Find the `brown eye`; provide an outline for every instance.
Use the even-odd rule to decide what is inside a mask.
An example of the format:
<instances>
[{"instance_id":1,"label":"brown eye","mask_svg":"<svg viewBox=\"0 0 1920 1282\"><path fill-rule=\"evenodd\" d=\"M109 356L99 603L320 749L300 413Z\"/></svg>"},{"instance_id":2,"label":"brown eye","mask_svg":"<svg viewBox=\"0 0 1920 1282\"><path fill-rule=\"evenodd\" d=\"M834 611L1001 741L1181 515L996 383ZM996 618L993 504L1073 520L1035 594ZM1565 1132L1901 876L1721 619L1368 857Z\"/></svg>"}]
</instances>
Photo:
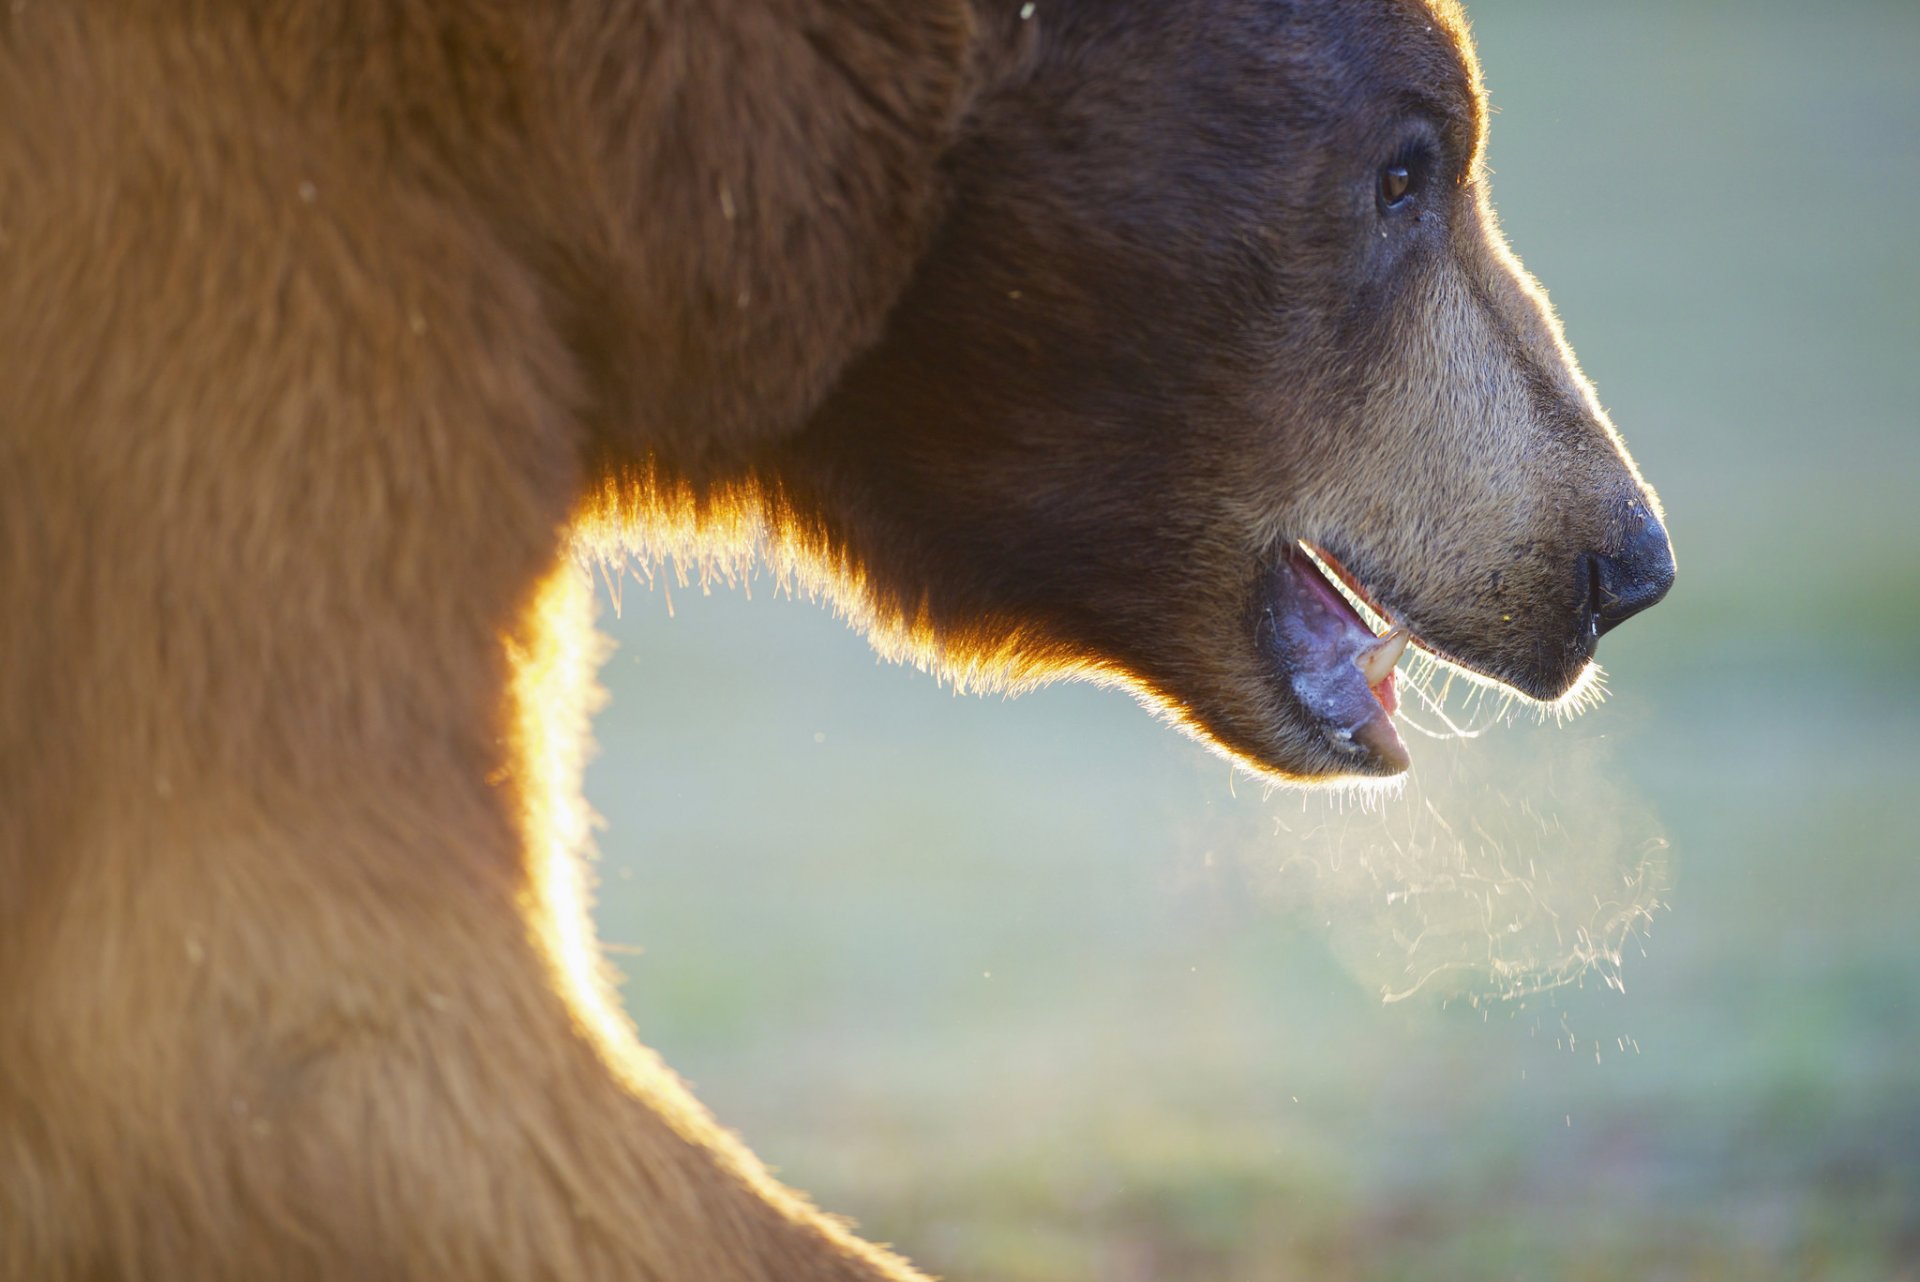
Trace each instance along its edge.
<instances>
[{"instance_id":1,"label":"brown eye","mask_svg":"<svg viewBox=\"0 0 1920 1282\"><path fill-rule=\"evenodd\" d=\"M1399 205L1409 194L1413 185L1412 176L1408 166L1403 164L1392 164L1381 168L1379 180L1379 198L1384 206L1391 207Z\"/></svg>"}]
</instances>

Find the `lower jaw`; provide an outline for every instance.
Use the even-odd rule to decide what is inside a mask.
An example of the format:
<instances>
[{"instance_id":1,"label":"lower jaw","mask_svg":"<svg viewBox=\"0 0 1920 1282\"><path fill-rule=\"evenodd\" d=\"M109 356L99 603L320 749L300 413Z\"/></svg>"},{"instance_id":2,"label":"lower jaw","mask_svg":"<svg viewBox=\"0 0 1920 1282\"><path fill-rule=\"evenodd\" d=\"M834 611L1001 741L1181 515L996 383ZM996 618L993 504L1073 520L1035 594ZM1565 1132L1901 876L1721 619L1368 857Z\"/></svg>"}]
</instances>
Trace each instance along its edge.
<instances>
[{"instance_id":1,"label":"lower jaw","mask_svg":"<svg viewBox=\"0 0 1920 1282\"><path fill-rule=\"evenodd\" d=\"M1350 760L1363 764L1364 773L1383 776L1404 774L1411 766L1410 753L1389 717L1384 716L1348 733L1351 737L1343 744L1336 744Z\"/></svg>"},{"instance_id":2,"label":"lower jaw","mask_svg":"<svg viewBox=\"0 0 1920 1282\"><path fill-rule=\"evenodd\" d=\"M1276 663L1296 703L1314 721L1343 771L1372 775L1395 775L1409 768L1410 757L1391 720L1397 702L1392 666L1406 646L1407 635L1398 628L1377 636L1303 549L1289 549L1268 575L1261 619L1263 648Z\"/></svg>"}]
</instances>

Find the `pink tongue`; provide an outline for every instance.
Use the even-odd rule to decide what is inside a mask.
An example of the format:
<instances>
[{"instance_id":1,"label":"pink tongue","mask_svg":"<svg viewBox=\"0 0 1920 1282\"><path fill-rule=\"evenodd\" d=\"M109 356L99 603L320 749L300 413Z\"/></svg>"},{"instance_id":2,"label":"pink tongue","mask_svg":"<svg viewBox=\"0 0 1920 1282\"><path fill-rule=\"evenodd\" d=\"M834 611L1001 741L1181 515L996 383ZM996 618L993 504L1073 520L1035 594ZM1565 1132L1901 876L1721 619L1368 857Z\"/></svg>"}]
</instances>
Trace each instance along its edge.
<instances>
[{"instance_id":1,"label":"pink tongue","mask_svg":"<svg viewBox=\"0 0 1920 1282\"><path fill-rule=\"evenodd\" d=\"M1404 765L1406 752L1389 720L1398 703L1393 672L1371 689L1356 661L1380 640L1302 551L1294 549L1277 565L1270 583L1268 616L1275 633L1272 647L1297 698L1313 716L1325 724L1336 743Z\"/></svg>"},{"instance_id":2,"label":"pink tongue","mask_svg":"<svg viewBox=\"0 0 1920 1282\"><path fill-rule=\"evenodd\" d=\"M1390 670L1381 682L1371 688L1371 692L1389 716L1397 711L1398 701L1396 683L1397 671Z\"/></svg>"}]
</instances>

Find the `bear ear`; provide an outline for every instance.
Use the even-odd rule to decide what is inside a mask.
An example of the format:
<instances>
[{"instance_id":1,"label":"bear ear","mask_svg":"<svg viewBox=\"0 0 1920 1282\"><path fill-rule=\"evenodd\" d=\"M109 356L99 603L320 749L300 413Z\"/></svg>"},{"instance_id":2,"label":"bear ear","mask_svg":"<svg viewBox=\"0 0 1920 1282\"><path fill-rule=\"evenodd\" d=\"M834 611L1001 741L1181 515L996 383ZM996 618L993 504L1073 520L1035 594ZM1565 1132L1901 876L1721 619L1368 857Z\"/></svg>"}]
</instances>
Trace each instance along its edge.
<instances>
[{"instance_id":1,"label":"bear ear","mask_svg":"<svg viewBox=\"0 0 1920 1282\"><path fill-rule=\"evenodd\" d=\"M972 11L965 0L923 0L897 5L780 5L711 0L664 19L649 5L618 6L574 45L573 83L594 88L579 112L597 137L568 153L593 156L587 186L607 194L605 214L614 225L556 238L573 255L565 303L592 395L600 455L617 471L642 461L688 477L732 468L753 451L801 426L850 362L875 342L931 237L942 207L941 163L980 76Z\"/></svg>"}]
</instances>

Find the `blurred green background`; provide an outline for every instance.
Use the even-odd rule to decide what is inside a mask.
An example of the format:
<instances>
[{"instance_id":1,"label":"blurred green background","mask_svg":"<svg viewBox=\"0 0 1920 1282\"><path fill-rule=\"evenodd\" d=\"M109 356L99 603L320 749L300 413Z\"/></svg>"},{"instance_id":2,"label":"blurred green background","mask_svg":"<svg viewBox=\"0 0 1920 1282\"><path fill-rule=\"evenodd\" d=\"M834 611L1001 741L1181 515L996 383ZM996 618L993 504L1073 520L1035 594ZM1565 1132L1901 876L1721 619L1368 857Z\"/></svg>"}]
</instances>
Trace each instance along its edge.
<instances>
[{"instance_id":1,"label":"blurred green background","mask_svg":"<svg viewBox=\"0 0 1920 1282\"><path fill-rule=\"evenodd\" d=\"M1681 573L1669 602L1606 640L1612 700L1565 727L1520 721L1467 741L1413 740L1417 773L1405 796L1370 805L1255 787L1112 692L1061 686L1014 701L957 699L924 674L883 665L826 610L773 592L627 586L589 793L606 820L598 916L640 1031L789 1180L935 1271L966 1279L1883 1279L1920 1277L1920 874L1915 842L1920 710L1908 667L1920 649L1920 5L1480 0L1471 10L1494 103L1494 193L1515 248L1550 288L1584 364L1667 506Z\"/></svg>"}]
</instances>

